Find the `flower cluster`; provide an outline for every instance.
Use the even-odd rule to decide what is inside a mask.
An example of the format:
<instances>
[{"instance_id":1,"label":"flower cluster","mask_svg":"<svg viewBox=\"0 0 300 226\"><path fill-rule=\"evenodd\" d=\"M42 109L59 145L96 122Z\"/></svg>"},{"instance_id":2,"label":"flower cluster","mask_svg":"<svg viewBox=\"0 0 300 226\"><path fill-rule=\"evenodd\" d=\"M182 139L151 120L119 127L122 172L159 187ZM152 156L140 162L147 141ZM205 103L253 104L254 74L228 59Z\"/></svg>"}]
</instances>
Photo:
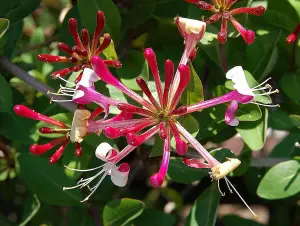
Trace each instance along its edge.
<instances>
[{"instance_id":1,"label":"flower cluster","mask_svg":"<svg viewBox=\"0 0 300 226\"><path fill-rule=\"evenodd\" d=\"M240 104L254 104L266 106L276 106L255 102L255 96L268 95L278 92L277 90L272 91L272 87L266 84L268 80L254 87L249 87L243 70L241 66L234 67L226 73L226 78L233 81L233 90L224 95L187 106L179 105L180 98L190 81L191 75L190 69L187 65L189 61L193 59L197 43L201 40L205 32L207 23L201 21L178 17L174 21L180 33L184 39L185 47L177 69L171 60L166 60L164 64L164 83L162 83L155 52L150 48L144 49L144 56L148 64L153 77L157 94L157 99L150 90L146 81L141 77L136 78L136 82L142 91L145 97L130 89L121 82L108 70L107 66L120 66L119 61L113 62L103 60L99 55L110 43L110 37L106 35L98 48L98 42L104 23L104 16L102 12L97 12L97 26L91 46L89 44L88 31L82 30L82 43L78 34L75 19L70 19L69 24L70 30L77 46L70 49L64 44L59 44L59 48L70 54L72 58L46 55L39 55L38 58L44 61L63 62L73 62L77 66L56 72L53 75L68 83L69 87L62 86L57 93L50 93L53 97L57 95L69 97L68 101L78 104L78 109L74 112L72 123L69 127L63 123L34 111L22 105L17 105L14 109L17 115L44 122L50 126L40 128L40 132L44 134L54 133L61 135L46 144L39 145L35 144L30 147L30 153L40 155L59 145L61 145L50 158L50 164L58 161L62 155L67 144L71 142L76 144L75 155L80 156L82 152L81 144L86 136L92 133L100 134L101 132L111 140L122 136L126 137L128 145L119 152L107 143L100 143L95 152L96 157L105 162L98 167L86 170L70 169L76 171L97 171L94 176L79 180L76 186L63 188L63 190L88 187L91 192L83 201L87 200L97 189L106 176L110 175L113 183L121 187L126 185L130 169L129 163L120 163L128 155L138 147L156 134L164 141L161 165L157 173L153 174L150 179L150 184L154 187L160 187L165 179L171 154L171 140L173 136L176 143L176 151L178 155L184 155L189 147L193 148L205 159L182 159L188 167L211 169L210 175L212 179L218 181L224 177L230 192L232 188L240 196L226 176L242 163L238 159L228 158L223 164L214 158L181 124L179 119L191 113L221 104L230 103L225 113L225 121L228 125L237 126L239 122L235 114ZM214 6L198 1L188 0L200 7L213 11L218 19L222 18L222 33L226 32L227 20L231 20L237 27L248 44L253 42L255 36L249 31L243 32L240 26L231 15L241 13L251 13L260 16L265 10L261 8L244 8L228 11L235 1L213 1ZM136 104L129 104L106 96L96 90L94 84L99 80L114 87L132 99ZM74 70L78 67L83 70L76 83L72 83L60 77ZM119 115L109 118L111 106L117 107L120 111ZM94 111L90 112L87 105L91 103L99 105ZM227 35L219 34L219 38L224 44ZM252 213L256 215L241 198ZM89 184L96 182L91 188ZM99 118L103 112L104 116ZM211 23L212 19L207 20Z\"/></svg>"},{"instance_id":2,"label":"flower cluster","mask_svg":"<svg viewBox=\"0 0 300 226\"><path fill-rule=\"evenodd\" d=\"M44 62L55 62L70 63L75 65L53 72L51 76L54 78L62 77L72 72L76 72L81 71L85 68L90 68L90 60L92 56L101 54L111 43L111 37L107 34L105 34L100 43L100 36L105 24L105 17L103 12L99 11L97 14L97 21L96 28L91 41L90 40L89 33L87 29L82 29L81 34L81 38L78 32L77 25L77 20L74 18L70 18L68 24L70 32L74 40L75 44L71 49L66 43L60 42L58 44L58 49L70 56L58 56L47 54L41 54L37 56L37 59ZM114 60L104 60L105 64L110 67L120 68L122 65L120 61ZM83 76L82 71L76 79L75 83L79 82Z\"/></svg>"},{"instance_id":3,"label":"flower cluster","mask_svg":"<svg viewBox=\"0 0 300 226\"><path fill-rule=\"evenodd\" d=\"M197 5L197 7L201 9L210 11L215 14L205 20L206 23L209 24L214 23L221 20L221 29L218 35L218 41L222 44L226 43L227 37L227 24L229 20L241 35L247 44L252 44L255 40L255 33L251 30L246 30L234 17L234 15L241 14L249 14L259 16L263 15L266 9L262 6L252 7L246 7L236 8L231 10L231 8L238 0L212 0L213 5L204 1L196 0L184 0Z\"/></svg>"}]
</instances>

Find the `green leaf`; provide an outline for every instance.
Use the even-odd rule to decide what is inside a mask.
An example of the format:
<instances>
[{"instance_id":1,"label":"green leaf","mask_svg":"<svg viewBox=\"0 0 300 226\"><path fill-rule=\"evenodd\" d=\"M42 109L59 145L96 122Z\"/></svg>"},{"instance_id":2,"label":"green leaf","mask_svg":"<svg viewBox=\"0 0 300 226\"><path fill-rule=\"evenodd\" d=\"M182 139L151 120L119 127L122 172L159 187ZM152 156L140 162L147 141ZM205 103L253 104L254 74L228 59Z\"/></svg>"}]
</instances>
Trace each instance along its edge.
<instances>
[{"instance_id":1,"label":"green leaf","mask_svg":"<svg viewBox=\"0 0 300 226\"><path fill-rule=\"evenodd\" d=\"M300 115L290 115L289 117L291 121L292 124L293 122L293 126L294 125L298 128L300 129Z\"/></svg>"},{"instance_id":2,"label":"green leaf","mask_svg":"<svg viewBox=\"0 0 300 226\"><path fill-rule=\"evenodd\" d=\"M186 219L184 225L187 226L211 226L215 225L217 217L217 211L220 199L220 194L217 187L217 182L214 182L209 188L205 189L205 190L197 199L192 208L190 213Z\"/></svg>"},{"instance_id":3,"label":"green leaf","mask_svg":"<svg viewBox=\"0 0 300 226\"><path fill-rule=\"evenodd\" d=\"M155 137L155 141L150 154L150 157L155 157L160 156L162 155L164 150L163 151L164 147L163 149L164 141L158 136L160 135L156 135Z\"/></svg>"},{"instance_id":4,"label":"green leaf","mask_svg":"<svg viewBox=\"0 0 300 226\"><path fill-rule=\"evenodd\" d=\"M244 141L249 147L252 150L257 151L261 149L264 145L266 137L267 124L268 116L268 112L266 108L263 112L263 117L260 119L256 121L252 122L240 122L240 124L236 127L237 131L242 137Z\"/></svg>"},{"instance_id":5,"label":"green leaf","mask_svg":"<svg viewBox=\"0 0 300 226\"><path fill-rule=\"evenodd\" d=\"M0 75L0 88L1 86L0 93L0 112L9 112L11 111L12 103L12 92L11 88L9 84L2 75L1 77Z\"/></svg>"},{"instance_id":6,"label":"green leaf","mask_svg":"<svg viewBox=\"0 0 300 226\"><path fill-rule=\"evenodd\" d=\"M122 25L123 23L122 29L125 31L129 30L127 29L132 29L137 27L141 24L142 24L150 18L153 14L155 10L156 5L154 1L155 0L133 0L131 4L132 6L126 13L123 18Z\"/></svg>"},{"instance_id":7,"label":"green leaf","mask_svg":"<svg viewBox=\"0 0 300 226\"><path fill-rule=\"evenodd\" d=\"M299 162L294 160L283 162L276 165L269 170L262 179L258 187L257 192L258 196L265 199L272 200L281 199L289 197L294 195L300 192L300 166Z\"/></svg>"},{"instance_id":8,"label":"green leaf","mask_svg":"<svg viewBox=\"0 0 300 226\"><path fill-rule=\"evenodd\" d=\"M183 105L189 105L197 103L204 100L203 89L202 83L192 64L190 62L189 65L191 72L191 78L186 88L182 94L180 101Z\"/></svg>"},{"instance_id":9,"label":"green leaf","mask_svg":"<svg viewBox=\"0 0 300 226\"><path fill-rule=\"evenodd\" d=\"M284 93L292 100L296 103L299 104L300 96L300 91L299 93L300 87L300 72L297 73L284 75L280 81L280 86Z\"/></svg>"},{"instance_id":10,"label":"green leaf","mask_svg":"<svg viewBox=\"0 0 300 226\"><path fill-rule=\"evenodd\" d=\"M116 52L115 47L113 40L111 40L110 44L107 48L103 50L102 54L104 55L107 60L118 60L118 57ZM100 42L105 39L102 36L100 39Z\"/></svg>"},{"instance_id":11,"label":"green leaf","mask_svg":"<svg viewBox=\"0 0 300 226\"><path fill-rule=\"evenodd\" d=\"M234 215L227 215L223 217L222 220L224 224L224 226L255 226L263 226L263 225L251 220L242 218Z\"/></svg>"},{"instance_id":12,"label":"green leaf","mask_svg":"<svg viewBox=\"0 0 300 226\"><path fill-rule=\"evenodd\" d=\"M238 155L238 159L241 161L241 165L238 168L233 171L233 175L236 176L240 176L247 172L250 166L252 157L252 152L246 145L243 150L239 156Z\"/></svg>"},{"instance_id":13,"label":"green leaf","mask_svg":"<svg viewBox=\"0 0 300 226\"><path fill-rule=\"evenodd\" d=\"M6 16L6 18L10 20L11 23L15 23L21 20L31 14L40 4L40 0L22 0L16 5L14 5L13 9L8 12Z\"/></svg>"},{"instance_id":14,"label":"green leaf","mask_svg":"<svg viewBox=\"0 0 300 226\"><path fill-rule=\"evenodd\" d=\"M40 200L50 204L59 205L81 205L80 201L83 200L83 197L79 190L75 190L63 191L63 187L69 187L74 186L74 183L65 176L62 166L60 166L57 164L51 165L47 159L39 156L34 156L26 153L22 153L18 158L20 165L20 172L21 176L31 191L35 192Z\"/></svg>"},{"instance_id":15,"label":"green leaf","mask_svg":"<svg viewBox=\"0 0 300 226\"><path fill-rule=\"evenodd\" d=\"M102 10L105 14L105 32L109 33L116 44L119 43L120 37L121 18L118 9L112 0L78 0L78 7L82 22L85 26L90 32L94 31L96 24L96 15L97 11Z\"/></svg>"},{"instance_id":16,"label":"green leaf","mask_svg":"<svg viewBox=\"0 0 300 226\"><path fill-rule=\"evenodd\" d=\"M190 114L185 117L184 118L182 122L182 126L187 129L187 130L192 136L196 137L197 133L198 135L199 129L199 124L197 120Z\"/></svg>"},{"instance_id":17,"label":"green leaf","mask_svg":"<svg viewBox=\"0 0 300 226\"><path fill-rule=\"evenodd\" d=\"M132 225L137 226L172 226L176 224L176 220L175 216L153 209L146 209L140 216L131 222Z\"/></svg>"},{"instance_id":18,"label":"green leaf","mask_svg":"<svg viewBox=\"0 0 300 226\"><path fill-rule=\"evenodd\" d=\"M300 141L300 131L298 130L292 130L290 134L283 139L280 143L275 146L272 151L271 154L272 157L290 157L300 155L300 150L295 145L295 143Z\"/></svg>"},{"instance_id":19,"label":"green leaf","mask_svg":"<svg viewBox=\"0 0 300 226\"><path fill-rule=\"evenodd\" d=\"M271 24L274 26L284 29L288 31L292 31L296 25L295 21L292 20L288 15L283 13L281 10L285 8L286 6L285 4L284 7L277 11L269 9L268 9L264 15L265 20L270 24Z\"/></svg>"},{"instance_id":20,"label":"green leaf","mask_svg":"<svg viewBox=\"0 0 300 226\"><path fill-rule=\"evenodd\" d=\"M136 80L137 77L140 76L145 80L147 81L149 77L149 71L147 62L146 62L142 52L134 50L131 50L122 61L122 68L118 69L117 72L118 76L120 77L122 82L131 89L136 90L141 90L139 86L137 85Z\"/></svg>"},{"instance_id":21,"label":"green leaf","mask_svg":"<svg viewBox=\"0 0 300 226\"><path fill-rule=\"evenodd\" d=\"M134 219L140 215L143 211L145 205L142 201L126 198L125 198L118 200L114 200L105 205L103 212L103 220L104 226L121 226L126 224Z\"/></svg>"},{"instance_id":22,"label":"green leaf","mask_svg":"<svg viewBox=\"0 0 300 226\"><path fill-rule=\"evenodd\" d=\"M287 112L280 109L276 109L276 111L271 111L270 114L269 119L270 127L274 128L272 129L283 130L288 130L296 126L293 123L293 121L290 115L290 118Z\"/></svg>"},{"instance_id":23,"label":"green leaf","mask_svg":"<svg viewBox=\"0 0 300 226\"><path fill-rule=\"evenodd\" d=\"M9 20L4 18L0 18L0 39L1 39L8 29L9 27L10 22Z\"/></svg>"},{"instance_id":24,"label":"green leaf","mask_svg":"<svg viewBox=\"0 0 300 226\"><path fill-rule=\"evenodd\" d=\"M36 215L39 210L41 205L40 202L35 194L31 194L27 199L24 204L24 209L22 218L22 222L19 225L19 226L23 226L27 225L28 222Z\"/></svg>"}]
</instances>

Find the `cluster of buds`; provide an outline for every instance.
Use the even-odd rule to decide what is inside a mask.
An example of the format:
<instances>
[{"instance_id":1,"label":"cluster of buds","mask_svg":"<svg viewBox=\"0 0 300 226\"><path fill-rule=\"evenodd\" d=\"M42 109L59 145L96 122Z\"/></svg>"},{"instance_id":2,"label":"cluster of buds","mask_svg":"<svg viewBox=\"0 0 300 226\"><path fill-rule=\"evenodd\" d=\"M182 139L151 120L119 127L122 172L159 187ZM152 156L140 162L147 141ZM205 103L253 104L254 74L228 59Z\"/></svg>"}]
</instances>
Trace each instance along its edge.
<instances>
[{"instance_id":1,"label":"cluster of buds","mask_svg":"<svg viewBox=\"0 0 300 226\"><path fill-rule=\"evenodd\" d=\"M100 43L100 36L105 24L105 17L103 11L97 11L97 19L96 28L92 40L90 41L89 33L87 29L82 29L81 34L81 38L78 32L77 25L77 20L74 18L70 18L68 23L70 32L76 45L71 48L66 44L62 42L58 42L58 49L70 56L58 56L47 54L41 54L37 56L37 59L44 62L58 62L74 64L74 66L69 67L53 72L51 76L54 78L62 77L72 72L76 72L81 71L85 68L91 68L90 60L92 56L99 55L110 45L111 41L111 37L107 34L105 34ZM104 60L105 64L110 67L119 68L122 66L121 62L116 60ZM83 74L81 72L76 79L75 84L81 80Z\"/></svg>"},{"instance_id":2,"label":"cluster of buds","mask_svg":"<svg viewBox=\"0 0 300 226\"><path fill-rule=\"evenodd\" d=\"M188 144L193 148L203 157L204 161L197 159L184 159L183 161L187 166L197 168L207 168L211 169L210 175L212 179L218 181L224 177L230 191L232 189L241 197L229 180L225 176L241 164L238 159L227 159L223 164L215 159L180 123L180 118L194 112L225 103L230 103L225 115L225 122L232 126L237 126L239 122L235 115L239 104L255 104L268 106L255 101L255 96L267 95L278 92L278 90L272 91L270 85L265 85L268 80L252 88L248 84L242 67L237 66L227 72L226 77L233 82L234 90L222 96L187 106L179 106L180 98L190 81L191 76L190 69L187 65L189 60L193 60L197 44L202 38L205 32L207 23L201 21L175 17L175 23L185 42L184 52L176 71L172 60L166 60L164 65L165 81L162 85L155 53L151 48L145 49L144 56L152 73L158 98L154 97L144 79L140 77L136 78L136 82L147 99L127 87L111 74L106 66L121 66L118 61L114 62L103 60L99 55L110 43L110 37L106 35L98 48L99 37L104 25L104 16L102 12L97 12L97 25L91 47L89 43L88 33L84 28L82 32L82 43L78 34L76 20L70 18L69 27L76 44L71 50L64 44L59 44L59 48L70 54L72 58L46 55L39 55L38 58L44 61L62 62L74 62L83 71L74 84L61 78L71 71L75 71L74 67L53 73L53 77L58 77L73 87L61 87L58 93L50 93L54 96L60 95L72 98L68 100L78 104L79 108L74 113L72 123L70 127L59 121L36 112L22 105L15 106L14 110L18 115L36 120L42 121L52 126L40 128L40 132L44 134L54 133L62 135L50 142L42 145L35 144L30 147L31 154L40 155L60 144L61 145L50 158L50 163L56 163L62 155L67 144L71 142L76 144L75 155L82 155L81 143L87 135L93 133L100 134L101 132L111 140L122 136L126 137L128 145L120 152L113 148L107 143L100 144L95 152L96 157L105 162L98 167L86 170L68 169L76 171L97 171L95 175L89 178L79 180L76 186L63 188L63 190L88 187L91 192L83 201L87 200L97 189L106 176L110 175L113 183L121 187L126 185L130 169L129 163L120 163L123 159L138 147L157 133L164 144L161 165L157 173L153 174L150 179L150 184L154 187L160 187L164 182L168 168L171 151L171 138L174 137L176 144L176 151L178 155L184 155L188 149ZM187 0L216 13L216 19L222 18L222 27L227 25L227 20L231 20L238 28L248 45L254 41L254 34L247 37L242 31L240 26L231 15L242 13L251 13L260 16L265 10L261 8L256 8L256 14L254 8L244 8L228 11L235 1L214 1L215 7L201 1ZM111 85L135 101L137 105L125 103L106 96L96 91L94 85L99 79L107 84ZM110 106L116 106L121 113L109 119ZM99 106L93 112L87 111L85 106L93 102ZM88 186L96 180L98 182L92 187ZM103 112L105 117L96 120ZM241 198L252 213L256 215ZM226 41L227 33L224 38L222 44ZM244 31L250 35L249 31Z\"/></svg>"},{"instance_id":3,"label":"cluster of buds","mask_svg":"<svg viewBox=\"0 0 300 226\"><path fill-rule=\"evenodd\" d=\"M298 24L292 33L288 35L287 39L286 37L286 42L287 44L291 44L295 42L296 42L297 39L300 33L300 24Z\"/></svg>"},{"instance_id":4,"label":"cluster of buds","mask_svg":"<svg viewBox=\"0 0 300 226\"><path fill-rule=\"evenodd\" d=\"M220 43L223 44L227 41L227 24L229 20L241 35L247 44L252 44L255 40L255 33L251 30L246 30L234 17L234 15L241 14L249 14L259 16L263 15L266 9L262 6L252 7L246 7L236 8L231 10L232 5L238 1L236 0L211 0L213 4L210 4L204 1L196 0L184 0L197 5L197 7L201 9L210 11L215 14L205 20L206 23L209 24L214 23L222 19L221 25L221 29L217 36Z\"/></svg>"}]
</instances>

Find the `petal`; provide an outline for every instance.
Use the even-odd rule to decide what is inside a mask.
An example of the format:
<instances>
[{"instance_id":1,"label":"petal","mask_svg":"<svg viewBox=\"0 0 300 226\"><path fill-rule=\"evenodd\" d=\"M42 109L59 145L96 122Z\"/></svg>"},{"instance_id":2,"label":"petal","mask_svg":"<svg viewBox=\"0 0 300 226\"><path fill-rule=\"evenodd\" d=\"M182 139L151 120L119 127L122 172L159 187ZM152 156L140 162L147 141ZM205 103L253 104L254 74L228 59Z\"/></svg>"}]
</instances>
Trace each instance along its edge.
<instances>
[{"instance_id":1,"label":"petal","mask_svg":"<svg viewBox=\"0 0 300 226\"><path fill-rule=\"evenodd\" d=\"M202 162L201 160L197 159L183 159L183 161L182 159L183 163L189 167L196 168L212 168L207 164Z\"/></svg>"},{"instance_id":2,"label":"petal","mask_svg":"<svg viewBox=\"0 0 300 226\"><path fill-rule=\"evenodd\" d=\"M97 148L95 152L96 157L103 161L107 162L117 155L118 153L118 151L112 147L111 146L111 145L106 142L102 142Z\"/></svg>"},{"instance_id":3,"label":"petal","mask_svg":"<svg viewBox=\"0 0 300 226\"><path fill-rule=\"evenodd\" d=\"M233 81L234 85L233 85L236 90L241 94L245 95L254 96L253 92L252 91L249 86L245 77L245 74L242 67L241 66L237 66L233 68L226 73L226 77L227 79L231 79Z\"/></svg>"},{"instance_id":4,"label":"petal","mask_svg":"<svg viewBox=\"0 0 300 226\"><path fill-rule=\"evenodd\" d=\"M81 85L81 86L88 87L92 87L94 83L95 82L99 80L99 76L91 69L89 68L85 68L83 72L83 75L81 80L77 83L77 87Z\"/></svg>"},{"instance_id":5,"label":"petal","mask_svg":"<svg viewBox=\"0 0 300 226\"><path fill-rule=\"evenodd\" d=\"M228 107L225 114L225 121L228 125L233 126L237 126L239 124L239 120L235 117L236 111L238 107L238 102L236 101L232 101L230 105Z\"/></svg>"},{"instance_id":6,"label":"petal","mask_svg":"<svg viewBox=\"0 0 300 226\"><path fill-rule=\"evenodd\" d=\"M112 168L111 173L111 179L112 181L116 186L123 187L127 184L130 168L129 164L127 163L122 163L119 167L115 166Z\"/></svg>"}]
</instances>

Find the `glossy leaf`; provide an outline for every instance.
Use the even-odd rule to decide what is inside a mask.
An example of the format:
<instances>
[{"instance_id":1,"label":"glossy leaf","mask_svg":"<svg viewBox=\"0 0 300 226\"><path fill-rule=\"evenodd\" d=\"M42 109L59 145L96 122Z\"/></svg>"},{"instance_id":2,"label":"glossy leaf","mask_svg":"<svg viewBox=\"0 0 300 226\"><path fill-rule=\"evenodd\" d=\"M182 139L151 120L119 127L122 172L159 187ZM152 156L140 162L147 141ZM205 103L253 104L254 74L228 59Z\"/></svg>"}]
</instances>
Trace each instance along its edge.
<instances>
[{"instance_id":1,"label":"glossy leaf","mask_svg":"<svg viewBox=\"0 0 300 226\"><path fill-rule=\"evenodd\" d=\"M293 74L287 74L283 76L280 82L280 86L284 93L292 100L296 103L299 104L300 96L300 91L299 93L300 85L300 73L297 73Z\"/></svg>"},{"instance_id":2,"label":"glossy leaf","mask_svg":"<svg viewBox=\"0 0 300 226\"><path fill-rule=\"evenodd\" d=\"M9 28L10 21L9 20L4 18L0 18L0 40L2 37L6 32Z\"/></svg>"},{"instance_id":3,"label":"glossy leaf","mask_svg":"<svg viewBox=\"0 0 300 226\"><path fill-rule=\"evenodd\" d=\"M176 224L176 219L174 215L164 213L164 212L153 209L146 209L141 215L131 222L132 225L137 226L154 226L152 225L159 226L172 226Z\"/></svg>"},{"instance_id":4,"label":"glossy leaf","mask_svg":"<svg viewBox=\"0 0 300 226\"><path fill-rule=\"evenodd\" d=\"M38 199L36 195L30 195L26 201L25 200L24 207L24 212L22 218L22 222L18 225L20 226L24 226L36 215L39 210L41 205L39 200Z\"/></svg>"},{"instance_id":5,"label":"glossy leaf","mask_svg":"<svg viewBox=\"0 0 300 226\"><path fill-rule=\"evenodd\" d=\"M271 200L287 198L287 197L292 196L300 192L300 166L299 162L294 160L283 162L276 165L269 170L262 179L257 190L257 194L262 198Z\"/></svg>"},{"instance_id":6,"label":"glossy leaf","mask_svg":"<svg viewBox=\"0 0 300 226\"><path fill-rule=\"evenodd\" d=\"M40 0L24 0L22 1L18 1L18 3L14 5L13 6L9 12L7 13L6 18L10 20L12 22L10 23L15 23L21 20L30 14L39 6L40 2Z\"/></svg>"},{"instance_id":7,"label":"glossy leaf","mask_svg":"<svg viewBox=\"0 0 300 226\"><path fill-rule=\"evenodd\" d=\"M215 225L215 224L217 217L217 211L220 199L220 194L217 187L217 182L214 182L211 186L206 189L197 199L193 205L192 209L191 209L190 213L186 219L184 225L187 226L203 226L205 225L210 226Z\"/></svg>"},{"instance_id":8,"label":"glossy leaf","mask_svg":"<svg viewBox=\"0 0 300 226\"><path fill-rule=\"evenodd\" d=\"M11 87L10 87L8 82L6 81L4 77L0 76L0 88L1 86L0 93L0 112L10 112L12 107L12 94Z\"/></svg>"},{"instance_id":9,"label":"glossy leaf","mask_svg":"<svg viewBox=\"0 0 300 226\"><path fill-rule=\"evenodd\" d=\"M143 211L144 207L144 203L138 200L137 200L125 198L118 200L114 200L105 205L103 212L103 220L104 226L121 226L126 224L139 216Z\"/></svg>"},{"instance_id":10,"label":"glossy leaf","mask_svg":"<svg viewBox=\"0 0 300 226\"><path fill-rule=\"evenodd\" d=\"M52 165L49 163L48 159L38 156L34 156L26 153L22 153L18 158L20 165L20 170L21 176L27 185L32 191L36 193L37 197L42 201L50 204L61 205L81 205L80 201L83 200L83 197L79 190L75 190L63 191L63 187L74 186L74 183L67 178L64 174L62 167L56 164Z\"/></svg>"}]
</instances>

